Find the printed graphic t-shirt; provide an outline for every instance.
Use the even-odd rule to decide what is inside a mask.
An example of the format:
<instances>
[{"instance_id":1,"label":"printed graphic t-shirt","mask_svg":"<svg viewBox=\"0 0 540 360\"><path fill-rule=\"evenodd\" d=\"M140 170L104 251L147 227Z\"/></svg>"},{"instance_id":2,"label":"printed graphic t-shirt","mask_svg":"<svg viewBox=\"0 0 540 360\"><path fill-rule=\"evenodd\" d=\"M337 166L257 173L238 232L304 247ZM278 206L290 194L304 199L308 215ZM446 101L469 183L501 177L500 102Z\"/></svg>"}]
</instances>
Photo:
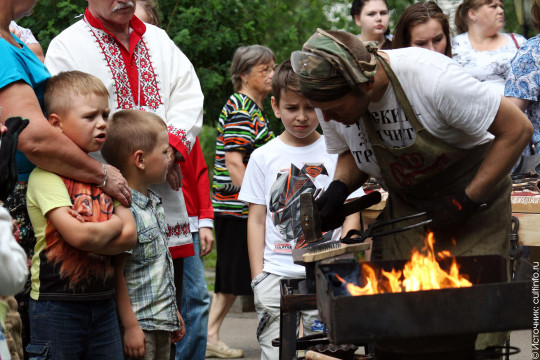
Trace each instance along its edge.
<instances>
[{"instance_id":1,"label":"printed graphic t-shirt","mask_svg":"<svg viewBox=\"0 0 540 360\"><path fill-rule=\"evenodd\" d=\"M77 182L37 168L30 174L27 197L27 208L35 231L36 241L35 253L32 259L31 276L32 282L31 297L36 300L58 300L85 301L106 299L114 296L114 268L111 262L111 257L84 251L75 248L64 241L54 226L45 216L49 211L61 207L72 207L88 222L102 222L110 219L113 213L113 200L99 188L94 185Z\"/></svg>"},{"instance_id":2,"label":"printed graphic t-shirt","mask_svg":"<svg viewBox=\"0 0 540 360\"><path fill-rule=\"evenodd\" d=\"M300 222L300 194L307 192L312 192L316 189L325 189L333 179L334 172L337 161L337 155L327 153L322 135L316 142L304 147L295 147L287 145L278 137L259 149L254 151L247 167L242 188L239 197L243 201L266 206L267 210L265 225L265 242L263 271L283 276L294 277L305 277L305 267L293 263L292 250L301 247L304 243L304 237ZM331 236L336 239L340 238L341 232L338 228ZM364 194L361 189L350 196L357 197Z\"/></svg>"}]
</instances>

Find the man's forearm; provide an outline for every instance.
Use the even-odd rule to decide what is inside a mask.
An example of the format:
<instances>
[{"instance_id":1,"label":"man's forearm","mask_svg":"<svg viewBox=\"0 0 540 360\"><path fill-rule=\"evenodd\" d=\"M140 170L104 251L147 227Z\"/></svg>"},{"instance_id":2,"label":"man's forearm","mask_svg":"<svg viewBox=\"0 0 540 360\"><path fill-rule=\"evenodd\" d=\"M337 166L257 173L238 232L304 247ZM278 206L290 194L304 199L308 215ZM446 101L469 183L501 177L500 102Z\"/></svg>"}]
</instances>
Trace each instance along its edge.
<instances>
[{"instance_id":1,"label":"man's forearm","mask_svg":"<svg viewBox=\"0 0 540 360\"><path fill-rule=\"evenodd\" d=\"M17 82L0 89L0 101L2 105L1 120L5 121L9 117L19 116L25 119L29 119L29 124L19 136L18 149L24 153L32 163L41 168L82 182L97 184L103 184L104 176L101 164L89 156L58 129L52 127L44 116L38 101L32 88L24 82Z\"/></svg>"},{"instance_id":2,"label":"man's forearm","mask_svg":"<svg viewBox=\"0 0 540 360\"><path fill-rule=\"evenodd\" d=\"M338 160L334 176L334 180L339 180L346 184L348 189L350 193L357 189L365 183L369 177L368 175L359 169L350 151L346 151L346 152L339 154Z\"/></svg>"},{"instance_id":3,"label":"man's forearm","mask_svg":"<svg viewBox=\"0 0 540 360\"><path fill-rule=\"evenodd\" d=\"M509 174L512 167L516 162L525 147L529 142L532 136L533 128L531 123L518 107L511 103L503 97L497 114L489 130L495 137L492 144L482 162L477 173L465 190L470 199L475 202L480 203L484 201L489 197L491 189L502 179Z\"/></svg>"},{"instance_id":4,"label":"man's forearm","mask_svg":"<svg viewBox=\"0 0 540 360\"><path fill-rule=\"evenodd\" d=\"M43 135L49 134L50 136L46 138L41 136L26 142L25 139L21 139L19 148L28 158L33 163L37 166L45 170L82 182L101 185L103 184L105 177L102 164L83 151L68 138L62 134L56 131L48 131L44 128Z\"/></svg>"}]
</instances>

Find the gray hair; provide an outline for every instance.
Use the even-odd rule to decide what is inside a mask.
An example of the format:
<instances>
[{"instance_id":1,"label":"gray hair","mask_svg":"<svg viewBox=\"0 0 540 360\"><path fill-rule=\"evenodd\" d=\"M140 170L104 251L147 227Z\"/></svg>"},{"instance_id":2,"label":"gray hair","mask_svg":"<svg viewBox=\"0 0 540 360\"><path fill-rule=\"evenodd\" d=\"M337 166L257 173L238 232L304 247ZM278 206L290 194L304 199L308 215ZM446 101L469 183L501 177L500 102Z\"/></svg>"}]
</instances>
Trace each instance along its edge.
<instances>
[{"instance_id":1,"label":"gray hair","mask_svg":"<svg viewBox=\"0 0 540 360\"><path fill-rule=\"evenodd\" d=\"M261 63L265 64L275 60L275 55L269 48L259 45L250 45L248 46L242 46L236 49L235 51L230 69L232 83L235 91L239 91L242 86L242 81L241 76L249 72L253 66Z\"/></svg>"}]
</instances>

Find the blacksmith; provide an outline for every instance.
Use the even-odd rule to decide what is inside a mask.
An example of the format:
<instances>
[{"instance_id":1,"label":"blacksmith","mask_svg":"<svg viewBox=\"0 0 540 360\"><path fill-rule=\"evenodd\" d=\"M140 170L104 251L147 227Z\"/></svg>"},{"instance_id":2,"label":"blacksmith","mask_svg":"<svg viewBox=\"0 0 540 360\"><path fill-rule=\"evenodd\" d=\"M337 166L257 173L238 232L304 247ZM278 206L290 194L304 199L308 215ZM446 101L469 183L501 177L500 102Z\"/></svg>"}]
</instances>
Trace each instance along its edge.
<instances>
[{"instance_id":1,"label":"blacksmith","mask_svg":"<svg viewBox=\"0 0 540 360\"><path fill-rule=\"evenodd\" d=\"M434 230L438 249L447 248L455 255L468 255L488 253L506 254L511 217L510 197L511 183L508 172L531 137L532 126L519 109L500 96L491 92L479 82L468 75L450 59L425 49L411 48L380 52L371 44L365 45L352 35L341 31L326 31L319 29L304 45L303 50L292 53L293 68L300 77L302 92L316 109L324 133L328 151L340 155L333 183L319 201L323 217L340 205L349 193L360 186L371 176L375 177L390 194L382 216L385 220L428 210L433 219L430 229ZM381 238L376 254L387 259L408 258L412 247L423 244L425 228Z\"/></svg>"},{"instance_id":2,"label":"blacksmith","mask_svg":"<svg viewBox=\"0 0 540 360\"><path fill-rule=\"evenodd\" d=\"M390 194L379 219L387 220L426 211L433 220L428 229L421 227L391 236L374 239L373 253L376 258L393 259L408 259L413 247L421 248L427 231L434 230L436 251L447 249L454 255L500 254L507 257L509 245L508 236L511 224L511 180L508 174L532 135L532 125L518 108L467 74L448 57L418 47L379 52L373 44L364 44L351 34L340 31L326 31L318 29L304 45L302 51L294 51L291 57L293 68L299 76L302 93L316 109L329 153L340 154L334 180L318 201L324 223L351 193L373 175Z\"/></svg>"}]
</instances>

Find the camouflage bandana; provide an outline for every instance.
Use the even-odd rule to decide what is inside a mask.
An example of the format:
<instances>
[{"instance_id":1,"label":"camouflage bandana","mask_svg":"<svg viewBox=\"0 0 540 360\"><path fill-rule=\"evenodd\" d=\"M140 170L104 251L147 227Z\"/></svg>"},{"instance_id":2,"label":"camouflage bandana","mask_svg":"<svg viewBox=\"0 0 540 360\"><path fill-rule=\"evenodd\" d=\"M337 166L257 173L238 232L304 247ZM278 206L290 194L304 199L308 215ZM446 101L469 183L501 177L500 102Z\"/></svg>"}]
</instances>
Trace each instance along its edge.
<instances>
[{"instance_id":1,"label":"camouflage bandana","mask_svg":"<svg viewBox=\"0 0 540 360\"><path fill-rule=\"evenodd\" d=\"M291 58L293 69L299 78L301 91L309 99L316 101L328 101L340 98L357 86L370 80L376 72L377 60L375 55L377 51L376 43L372 42L364 44L354 35L341 31L326 31L318 28L316 33L311 36L303 46L303 51L294 51Z\"/></svg>"}]
</instances>

